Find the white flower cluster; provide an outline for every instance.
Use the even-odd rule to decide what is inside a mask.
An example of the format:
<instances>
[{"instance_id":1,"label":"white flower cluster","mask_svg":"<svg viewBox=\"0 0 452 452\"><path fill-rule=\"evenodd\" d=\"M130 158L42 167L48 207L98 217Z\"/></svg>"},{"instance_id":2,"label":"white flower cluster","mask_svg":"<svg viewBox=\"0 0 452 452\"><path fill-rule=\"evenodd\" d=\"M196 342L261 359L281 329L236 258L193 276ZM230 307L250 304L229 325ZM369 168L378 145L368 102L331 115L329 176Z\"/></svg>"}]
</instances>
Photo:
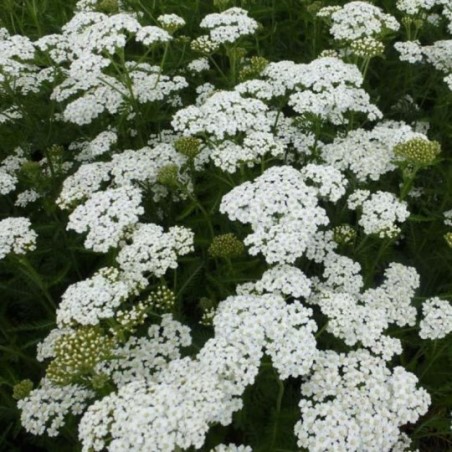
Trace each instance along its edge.
<instances>
[{"instance_id":1,"label":"white flower cluster","mask_svg":"<svg viewBox=\"0 0 452 452\"><path fill-rule=\"evenodd\" d=\"M272 122L268 115L268 108L261 100L245 98L235 91L218 91L209 96L198 106L193 105L178 111L174 117L172 123L174 129L186 136L192 136L196 135L210 140L194 162L199 166L208 158L212 159L213 163L224 171L234 173L242 162L252 166L266 154L281 158L284 153L283 145L274 135L270 133ZM241 133L245 134L240 144L231 138Z\"/></svg>"},{"instance_id":2,"label":"white flower cluster","mask_svg":"<svg viewBox=\"0 0 452 452\"><path fill-rule=\"evenodd\" d=\"M283 144L276 140L273 134L264 132L251 132L243 139L243 144L239 145L232 141L226 140L211 149L209 155L214 164L225 172L234 173L243 161L250 167L254 166L263 156L268 155L278 158L284 157L284 149Z\"/></svg>"},{"instance_id":3,"label":"white flower cluster","mask_svg":"<svg viewBox=\"0 0 452 452\"><path fill-rule=\"evenodd\" d=\"M193 73L199 73L210 69L210 67L209 62L207 58L199 58L190 62L187 66L188 71L192 72Z\"/></svg>"},{"instance_id":4,"label":"white flower cluster","mask_svg":"<svg viewBox=\"0 0 452 452\"><path fill-rule=\"evenodd\" d=\"M72 143L69 147L70 150L76 150L80 152L75 158L80 161L90 161L108 152L117 141L118 137L116 130L107 130L97 135L93 140L86 142L76 142Z\"/></svg>"},{"instance_id":5,"label":"white flower cluster","mask_svg":"<svg viewBox=\"0 0 452 452\"><path fill-rule=\"evenodd\" d=\"M254 283L245 283L237 287L236 290L239 295L249 294L258 293L256 294L274 293L286 296L290 296L295 298L308 297L311 293L311 281L299 268L289 265L284 264L275 266L266 271L258 281Z\"/></svg>"},{"instance_id":6,"label":"white flower cluster","mask_svg":"<svg viewBox=\"0 0 452 452\"><path fill-rule=\"evenodd\" d=\"M167 43L172 39L170 34L162 28L155 26L144 26L139 29L136 34L136 40L146 46L150 46L159 43Z\"/></svg>"},{"instance_id":7,"label":"white flower cluster","mask_svg":"<svg viewBox=\"0 0 452 452\"><path fill-rule=\"evenodd\" d=\"M226 213L231 220L250 224L253 232L245 238L244 243L250 246L249 253L255 255L261 252L268 263L292 263L305 252L319 226L326 225L329 221L323 208L318 206L317 190L306 185L300 172L289 166L282 166L269 168L260 176L252 182L246 182L235 188L223 197L220 207L220 212Z\"/></svg>"},{"instance_id":8,"label":"white flower cluster","mask_svg":"<svg viewBox=\"0 0 452 452\"><path fill-rule=\"evenodd\" d=\"M452 226L452 209L443 212L444 220L444 224L447 226Z\"/></svg>"},{"instance_id":9,"label":"white flower cluster","mask_svg":"<svg viewBox=\"0 0 452 452\"><path fill-rule=\"evenodd\" d=\"M209 14L201 21L200 26L202 28L209 29L209 39L215 44L230 44L235 42L243 36L251 35L255 33L258 27L257 21L249 17L247 11L237 7L233 7L220 13Z\"/></svg>"},{"instance_id":10,"label":"white flower cluster","mask_svg":"<svg viewBox=\"0 0 452 452\"><path fill-rule=\"evenodd\" d=\"M201 134L206 134L217 140L223 140L229 136L234 136L240 132L269 132L271 124L266 115L267 111L267 106L259 100L243 98L238 92L230 91L219 91L208 97L202 105L198 107L192 106L179 110L174 117L172 123L173 128L178 132L182 132L184 136L191 136Z\"/></svg>"},{"instance_id":11,"label":"white flower cluster","mask_svg":"<svg viewBox=\"0 0 452 452\"><path fill-rule=\"evenodd\" d=\"M33 390L29 396L22 400L18 401L18 407L21 411L21 421L26 430L36 435L42 435L45 431L50 436L57 436L64 423L64 419L68 414L79 415L83 412L87 405L89 400L95 398L95 393L79 385L56 386L44 379L41 383L41 387Z\"/></svg>"},{"instance_id":12,"label":"white flower cluster","mask_svg":"<svg viewBox=\"0 0 452 452\"><path fill-rule=\"evenodd\" d=\"M389 360L396 354L400 354L402 350L400 341L383 334L390 324L405 325L414 325L416 321L416 309L410 304L415 291L419 286L419 277L414 269L400 264L392 263L385 271L383 284L374 289L370 288L360 294L364 284L360 272L361 268L359 264L346 257L330 253L324 261L325 269L323 275L324 281L315 283L313 294L307 301L318 305L323 313L329 318L327 330L336 336L344 340L347 345L352 346L359 343L384 359Z\"/></svg>"},{"instance_id":13,"label":"white flower cluster","mask_svg":"<svg viewBox=\"0 0 452 452\"><path fill-rule=\"evenodd\" d=\"M400 11L410 15L416 15L423 10L428 10L432 8L436 3L440 3L436 0L397 0L396 5L397 9Z\"/></svg>"},{"instance_id":14,"label":"white flower cluster","mask_svg":"<svg viewBox=\"0 0 452 452\"><path fill-rule=\"evenodd\" d=\"M422 339L442 339L452 332L452 306L450 302L437 297L433 297L423 302L422 307L423 318L420 323L420 330L419 334Z\"/></svg>"},{"instance_id":15,"label":"white flower cluster","mask_svg":"<svg viewBox=\"0 0 452 452\"><path fill-rule=\"evenodd\" d=\"M144 209L141 205L142 195L140 189L128 186L117 188L113 188L100 192L94 193L87 201L76 208L69 217L67 229L72 229L79 233L87 232L87 236L84 244L86 248L91 249L97 252L106 252L112 247L118 246L120 240L124 238L126 231L137 223L140 215L144 213Z\"/></svg>"},{"instance_id":16,"label":"white flower cluster","mask_svg":"<svg viewBox=\"0 0 452 452\"><path fill-rule=\"evenodd\" d=\"M109 267L105 267L97 272L91 277L85 280L69 286L63 295L57 310L57 324L59 328L72 325L75 323L81 325L97 325L101 320L114 317L115 310L128 298L133 289L130 283L122 278L120 272L116 269Z\"/></svg>"},{"instance_id":17,"label":"white flower cluster","mask_svg":"<svg viewBox=\"0 0 452 452\"><path fill-rule=\"evenodd\" d=\"M389 121L385 121L376 125L372 130L356 129L351 131L344 137L337 137L333 142L322 147L321 152L322 158L330 165L341 171L348 169L353 172L359 181L374 180L378 180L382 175L395 169L396 167L393 162L395 158L393 150L396 145L410 140L414 138L419 138L428 139L425 135L414 131L410 126L402 122Z\"/></svg>"},{"instance_id":18,"label":"white flower cluster","mask_svg":"<svg viewBox=\"0 0 452 452\"><path fill-rule=\"evenodd\" d=\"M310 319L311 311L296 303L288 306L282 297L272 294L257 296L248 295L231 297L220 303L214 320L215 336L206 343L195 359L186 358L173 360L149 381L137 380L120 388L118 392L110 395L90 406L82 418L79 428L79 435L83 445L83 451L103 449L107 444L107 437L111 438L108 444L109 450L116 451L127 449L133 451L144 450L169 451L175 448L201 447L211 423L229 424L232 420L232 414L242 407L241 396L247 385L252 384L258 372L261 357L265 351L271 356L281 378L303 375L308 373L318 353L314 337L315 323Z\"/></svg>"},{"instance_id":19,"label":"white flower cluster","mask_svg":"<svg viewBox=\"0 0 452 452\"><path fill-rule=\"evenodd\" d=\"M361 215L358 224L363 227L365 234L376 234L381 238L392 238L400 233L400 227L395 223L403 223L410 215L405 201L399 201L395 195L389 192L377 191L371 194L368 190L356 190L348 199L348 205L351 210L361 209Z\"/></svg>"},{"instance_id":20,"label":"white flower cluster","mask_svg":"<svg viewBox=\"0 0 452 452\"><path fill-rule=\"evenodd\" d=\"M29 189L31 190L26 190L18 194L15 202L15 206L22 207L26 207L27 205L36 201L42 197L38 192L33 189Z\"/></svg>"},{"instance_id":21,"label":"white flower cluster","mask_svg":"<svg viewBox=\"0 0 452 452\"><path fill-rule=\"evenodd\" d=\"M23 152L21 148L16 148L13 154L7 157L1 162L0 167L0 195L5 195L15 190L18 182L17 173L20 169L22 165L26 160L23 156Z\"/></svg>"},{"instance_id":22,"label":"white flower cluster","mask_svg":"<svg viewBox=\"0 0 452 452\"><path fill-rule=\"evenodd\" d=\"M413 64L414 63L426 61L430 63L438 70L446 74L444 80L449 87L452 86L452 40L438 40L431 45L421 46L419 41L398 42L393 45L400 54L400 59ZM452 7L451 10L451 20L450 24L452 34Z\"/></svg>"},{"instance_id":23,"label":"white flower cluster","mask_svg":"<svg viewBox=\"0 0 452 452\"><path fill-rule=\"evenodd\" d=\"M361 87L364 79L356 66L342 62L339 58L326 57L317 59L306 65L299 65L301 70L291 84L295 83L305 88L295 92L289 99L289 105L293 107L294 111L302 115L311 114L317 116L325 121L329 121L336 125L348 123L346 112L359 112L365 114L370 121L381 118L382 114L378 108L370 103L370 97ZM289 77L290 73L285 75L285 78Z\"/></svg>"},{"instance_id":24,"label":"white flower cluster","mask_svg":"<svg viewBox=\"0 0 452 452\"><path fill-rule=\"evenodd\" d=\"M102 184L108 182L110 179L111 164L107 162L96 162L81 165L75 173L65 179L61 192L56 201L57 205L63 209L67 209L73 207L80 202L88 199L101 188Z\"/></svg>"},{"instance_id":25,"label":"white flower cluster","mask_svg":"<svg viewBox=\"0 0 452 452\"><path fill-rule=\"evenodd\" d=\"M161 169L166 166L173 164L180 168L186 163L187 158L175 150L174 146L168 143L160 143L151 147L147 146L137 150L126 150L113 156L111 162L112 167L111 172L114 183L119 186L124 186L145 183L153 191L153 198L156 202L168 195L168 189L162 185L158 183L158 176ZM190 189L190 185L188 179L179 174L182 183Z\"/></svg>"},{"instance_id":26,"label":"white flower cluster","mask_svg":"<svg viewBox=\"0 0 452 452\"><path fill-rule=\"evenodd\" d=\"M122 270L138 279L149 273L157 277L163 276L169 268L173 269L177 267L177 256L187 254L193 250L193 244L194 236L193 232L184 227L176 226L172 227L165 233L162 227L155 224L138 224L129 239L130 243L123 246L118 255L117 260Z\"/></svg>"},{"instance_id":27,"label":"white flower cluster","mask_svg":"<svg viewBox=\"0 0 452 452\"><path fill-rule=\"evenodd\" d=\"M131 336L127 342L115 348L112 353L119 358L100 363L96 367L96 372L104 375L108 375L117 386L121 387L139 380L144 380L149 381L154 373L163 369L169 362L180 358L180 349L191 345L190 329L179 322L174 320L170 314L166 314L162 316L162 320L159 325L155 324L149 328L146 336L141 337Z\"/></svg>"},{"instance_id":28,"label":"white flower cluster","mask_svg":"<svg viewBox=\"0 0 452 452\"><path fill-rule=\"evenodd\" d=\"M31 223L28 218L20 217L10 217L0 221L0 259L2 259L10 253L19 255L24 254L35 249L36 245L37 234L31 227Z\"/></svg>"},{"instance_id":29,"label":"white flower cluster","mask_svg":"<svg viewBox=\"0 0 452 452\"><path fill-rule=\"evenodd\" d=\"M418 40L414 40L416 41L398 42L394 43L394 48L400 53L400 57L399 57L401 61L405 61L412 64L422 62L424 58L423 50Z\"/></svg>"},{"instance_id":30,"label":"white flower cluster","mask_svg":"<svg viewBox=\"0 0 452 452\"><path fill-rule=\"evenodd\" d=\"M338 201L346 192L347 181L340 171L329 165L319 165L310 163L303 167L300 172L306 183L312 183L317 188L319 197L324 198L332 202Z\"/></svg>"},{"instance_id":31,"label":"white flower cluster","mask_svg":"<svg viewBox=\"0 0 452 452\"><path fill-rule=\"evenodd\" d=\"M355 451L389 452L399 440L399 428L407 423L413 423L426 412L431 398L425 390L416 388L418 381L417 377L400 367L396 367L391 371L383 360L373 356L365 350L358 350L343 355L332 351L321 352L314 366L312 375L302 386L301 390L304 397L299 403L302 419L295 425L295 432L298 438L298 445L312 451L338 450Z\"/></svg>"},{"instance_id":32,"label":"white flower cluster","mask_svg":"<svg viewBox=\"0 0 452 452\"><path fill-rule=\"evenodd\" d=\"M378 37L387 30L396 31L400 28L396 19L391 15L384 13L382 9L367 2L361 1L353 1L346 3L341 7L330 7L322 8L318 13L318 17L327 17L331 22L330 32L336 41L344 41L348 42L369 37Z\"/></svg>"},{"instance_id":33,"label":"white flower cluster","mask_svg":"<svg viewBox=\"0 0 452 452\"><path fill-rule=\"evenodd\" d=\"M181 28L186 24L185 20L181 17L175 14L163 14L165 15L160 15L157 19L157 20L162 27L166 30L170 31L175 30Z\"/></svg>"},{"instance_id":34,"label":"white flower cluster","mask_svg":"<svg viewBox=\"0 0 452 452\"><path fill-rule=\"evenodd\" d=\"M59 102L68 101L63 113L64 120L80 125L89 124L103 112L116 114L130 107L131 102L143 103L167 100L171 103L176 93L187 86L185 78L178 76L170 77L162 73L160 66L153 66L149 64L125 61L121 71L125 73L119 75L115 67L116 76L111 75L112 55L125 47L132 37L146 46L168 43L172 38L168 32L156 26L141 26L135 17L127 13L120 13L109 16L98 12L79 12L64 26L62 34L46 36L38 41L36 45L49 54L64 76L63 82L56 86L50 98ZM61 67L63 63L68 64L69 68Z\"/></svg>"}]
</instances>

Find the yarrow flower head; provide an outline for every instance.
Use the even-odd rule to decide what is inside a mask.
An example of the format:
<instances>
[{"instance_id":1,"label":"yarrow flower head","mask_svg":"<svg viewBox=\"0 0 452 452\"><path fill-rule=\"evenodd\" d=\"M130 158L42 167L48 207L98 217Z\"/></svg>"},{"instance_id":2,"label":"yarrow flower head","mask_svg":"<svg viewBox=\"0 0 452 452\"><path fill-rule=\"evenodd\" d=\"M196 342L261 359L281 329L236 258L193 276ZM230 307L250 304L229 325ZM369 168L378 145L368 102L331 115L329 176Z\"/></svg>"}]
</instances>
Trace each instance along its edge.
<instances>
[{"instance_id":1,"label":"yarrow flower head","mask_svg":"<svg viewBox=\"0 0 452 452\"><path fill-rule=\"evenodd\" d=\"M420 330L419 334L422 339L442 339L452 332L452 305L449 301L441 299L437 297L433 297L424 301L422 305L422 309L423 317L420 323Z\"/></svg>"},{"instance_id":2,"label":"yarrow flower head","mask_svg":"<svg viewBox=\"0 0 452 452\"><path fill-rule=\"evenodd\" d=\"M321 352L314 366L314 371L308 380L302 384L302 393L305 397L299 403L302 419L295 425L295 432L298 438L298 446L313 450L324 450L341 449L349 451L367 450L372 451L389 451L398 442L400 434L399 428L409 422L413 423L426 412L431 399L425 390L416 388L418 381L416 376L397 366L391 371L382 359L373 356L365 350L358 350L345 354L338 354L332 351ZM386 435L380 435L383 427Z\"/></svg>"},{"instance_id":3,"label":"yarrow flower head","mask_svg":"<svg viewBox=\"0 0 452 452\"><path fill-rule=\"evenodd\" d=\"M230 44L236 42L240 37L250 35L255 33L258 27L257 21L249 17L247 11L240 8L234 7L219 13L209 14L200 23L201 28L208 29L210 38L214 44Z\"/></svg>"},{"instance_id":4,"label":"yarrow flower head","mask_svg":"<svg viewBox=\"0 0 452 452\"><path fill-rule=\"evenodd\" d=\"M69 217L69 221L67 229L72 229L79 233L87 232L87 236L85 242L85 247L98 252L107 252L111 247L115 247L119 245L120 240L124 238L126 231L137 223L140 215L144 212L141 202L142 198L141 191L137 188L129 186L117 188L112 188L102 192L98 192L94 194L83 204L77 207Z\"/></svg>"},{"instance_id":5,"label":"yarrow flower head","mask_svg":"<svg viewBox=\"0 0 452 452\"><path fill-rule=\"evenodd\" d=\"M350 209L356 209L358 206L362 211L360 220L357 222L363 227L365 234L376 234L382 238L386 237L390 238L395 237L400 231L400 227L395 223L399 222L402 223L408 218L409 214L406 202L398 200L396 196L392 193L380 191L371 194L363 190L357 190L348 198L348 204Z\"/></svg>"},{"instance_id":6,"label":"yarrow flower head","mask_svg":"<svg viewBox=\"0 0 452 452\"><path fill-rule=\"evenodd\" d=\"M243 223L250 223L253 232L244 239L245 245L250 245L249 251L252 256L262 251L268 263L292 263L303 254L319 226L328 224L328 219L324 210L318 206L317 190L306 185L300 172L289 166L273 167L267 170L253 182L247 182L235 188L223 197L220 207L220 211L227 214L232 221L237 220Z\"/></svg>"},{"instance_id":7,"label":"yarrow flower head","mask_svg":"<svg viewBox=\"0 0 452 452\"><path fill-rule=\"evenodd\" d=\"M25 254L29 251L33 251L36 247L37 234L31 227L31 223L28 218L20 217L11 217L0 221L0 259L2 259L11 253L12 254L21 255Z\"/></svg>"},{"instance_id":8,"label":"yarrow flower head","mask_svg":"<svg viewBox=\"0 0 452 452\"><path fill-rule=\"evenodd\" d=\"M318 16L327 18L331 23L330 31L335 40L349 42L368 37L380 37L385 31L398 31L399 25L395 18L388 14L384 13L382 9L367 2L361 1L353 1L347 3L341 7L327 7L322 9L318 12Z\"/></svg>"}]
</instances>

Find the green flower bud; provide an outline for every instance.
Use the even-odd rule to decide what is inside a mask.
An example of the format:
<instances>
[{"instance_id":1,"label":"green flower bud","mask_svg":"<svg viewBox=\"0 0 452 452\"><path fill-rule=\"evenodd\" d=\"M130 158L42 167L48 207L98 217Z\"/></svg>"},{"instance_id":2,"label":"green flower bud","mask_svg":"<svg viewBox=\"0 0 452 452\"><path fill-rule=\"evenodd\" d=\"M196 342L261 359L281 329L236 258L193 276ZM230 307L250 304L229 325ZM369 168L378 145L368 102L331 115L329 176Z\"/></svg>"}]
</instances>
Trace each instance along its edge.
<instances>
[{"instance_id":1,"label":"green flower bud","mask_svg":"<svg viewBox=\"0 0 452 452\"><path fill-rule=\"evenodd\" d=\"M431 141L421 138L414 138L406 142L396 145L393 152L399 161L404 162L417 166L427 166L432 164L441 151L441 148L439 143L435 141Z\"/></svg>"},{"instance_id":2,"label":"green flower bud","mask_svg":"<svg viewBox=\"0 0 452 452\"><path fill-rule=\"evenodd\" d=\"M119 7L118 0L102 0L98 5L96 9L99 13L100 12L107 14L114 14L118 13L119 9Z\"/></svg>"},{"instance_id":3,"label":"green flower bud","mask_svg":"<svg viewBox=\"0 0 452 452\"><path fill-rule=\"evenodd\" d=\"M444 238L447 244L451 249L452 247L452 232L449 232L444 235Z\"/></svg>"},{"instance_id":4,"label":"green flower bud","mask_svg":"<svg viewBox=\"0 0 452 452\"><path fill-rule=\"evenodd\" d=\"M384 51L384 45L379 41L371 37L367 37L353 41L350 45L350 48L353 54L359 57L366 58L370 58L382 55Z\"/></svg>"},{"instance_id":5,"label":"green flower bud","mask_svg":"<svg viewBox=\"0 0 452 452\"><path fill-rule=\"evenodd\" d=\"M150 294L148 300L149 303L152 307L154 309L161 312L167 312L172 311L175 305L176 300L175 293L164 285L161 285Z\"/></svg>"},{"instance_id":6,"label":"green flower bud","mask_svg":"<svg viewBox=\"0 0 452 452\"><path fill-rule=\"evenodd\" d=\"M262 57L254 56L249 60L249 64L241 69L239 76L239 80L242 81L255 78L259 76L268 65L268 60Z\"/></svg>"},{"instance_id":7,"label":"green flower bud","mask_svg":"<svg viewBox=\"0 0 452 452\"><path fill-rule=\"evenodd\" d=\"M13 395L12 395L14 399L19 400L23 399L29 396L29 395L33 389L33 383L30 379L25 379L14 385L13 390Z\"/></svg>"},{"instance_id":8,"label":"green flower bud","mask_svg":"<svg viewBox=\"0 0 452 452\"><path fill-rule=\"evenodd\" d=\"M348 245L353 243L357 235L356 230L347 224L343 224L345 225L340 225L333 228L333 240L337 243L341 245Z\"/></svg>"},{"instance_id":9,"label":"green flower bud","mask_svg":"<svg viewBox=\"0 0 452 452\"><path fill-rule=\"evenodd\" d=\"M174 145L176 150L180 153L186 156L191 159L193 159L200 153L201 140L195 137L181 137L176 141Z\"/></svg>"},{"instance_id":10,"label":"green flower bud","mask_svg":"<svg viewBox=\"0 0 452 452\"><path fill-rule=\"evenodd\" d=\"M201 324L205 326L211 326L213 323L213 319L215 315L216 309L212 307L213 308L209 308L204 311L202 317L200 321Z\"/></svg>"},{"instance_id":11,"label":"green flower bud","mask_svg":"<svg viewBox=\"0 0 452 452\"><path fill-rule=\"evenodd\" d=\"M219 257L224 258L232 258L237 257L243 254L245 248L243 244L235 235L231 233L224 234L214 237L208 251L211 256L215 258Z\"/></svg>"},{"instance_id":12,"label":"green flower bud","mask_svg":"<svg viewBox=\"0 0 452 452\"><path fill-rule=\"evenodd\" d=\"M54 350L55 354L55 358L49 365L47 371L47 376L53 383L61 385L67 385L82 380L93 375L96 364L112 357L113 348L116 343L111 337L107 336L101 328L97 326L85 326L71 333L63 336L56 342Z\"/></svg>"},{"instance_id":13,"label":"green flower bud","mask_svg":"<svg viewBox=\"0 0 452 452\"><path fill-rule=\"evenodd\" d=\"M100 390L103 389L109 382L109 376L103 373L99 373L101 374L95 374L91 379L91 384L94 390Z\"/></svg>"},{"instance_id":14,"label":"green flower bud","mask_svg":"<svg viewBox=\"0 0 452 452\"><path fill-rule=\"evenodd\" d=\"M179 174L179 167L175 164L168 164L160 169L157 177L157 181L161 184L168 187L172 188L176 188L179 184L178 176Z\"/></svg>"}]
</instances>

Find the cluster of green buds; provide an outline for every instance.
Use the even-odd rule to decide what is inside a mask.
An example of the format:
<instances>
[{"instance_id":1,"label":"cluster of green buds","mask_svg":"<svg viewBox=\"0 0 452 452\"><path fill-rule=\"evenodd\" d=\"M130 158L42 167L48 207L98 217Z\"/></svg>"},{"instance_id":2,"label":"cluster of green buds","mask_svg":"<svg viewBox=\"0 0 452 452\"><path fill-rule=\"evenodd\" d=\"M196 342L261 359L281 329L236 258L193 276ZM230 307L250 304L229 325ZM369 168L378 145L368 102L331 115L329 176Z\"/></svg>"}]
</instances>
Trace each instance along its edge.
<instances>
[{"instance_id":1,"label":"cluster of green buds","mask_svg":"<svg viewBox=\"0 0 452 452\"><path fill-rule=\"evenodd\" d=\"M449 232L444 235L444 238L447 244L451 249L452 247L452 232Z\"/></svg>"},{"instance_id":2,"label":"cluster of green buds","mask_svg":"<svg viewBox=\"0 0 452 452\"><path fill-rule=\"evenodd\" d=\"M174 144L175 149L180 153L184 155L190 159L193 159L199 154L201 145L201 140L195 137L189 136L187 137L182 137L176 140Z\"/></svg>"},{"instance_id":3,"label":"cluster of green buds","mask_svg":"<svg viewBox=\"0 0 452 452\"><path fill-rule=\"evenodd\" d=\"M435 141L431 141L421 138L415 138L395 146L394 153L397 159L401 162L405 162L418 167L427 166L433 164L435 160L441 151L441 147L439 143Z\"/></svg>"},{"instance_id":4,"label":"cluster of green buds","mask_svg":"<svg viewBox=\"0 0 452 452\"><path fill-rule=\"evenodd\" d=\"M366 37L350 42L350 49L353 54L359 57L364 58L371 58L383 55L384 51L384 44L372 37Z\"/></svg>"},{"instance_id":5,"label":"cluster of green buds","mask_svg":"<svg viewBox=\"0 0 452 452\"><path fill-rule=\"evenodd\" d=\"M199 307L202 309L203 313L201 318L200 323L205 326L211 326L213 322L213 320L216 310L214 301L206 297L202 297L199 302Z\"/></svg>"},{"instance_id":6,"label":"cluster of green buds","mask_svg":"<svg viewBox=\"0 0 452 452\"><path fill-rule=\"evenodd\" d=\"M96 8L98 12L100 12L106 14L115 14L119 12L119 7L118 0L103 0L98 3Z\"/></svg>"},{"instance_id":7,"label":"cluster of green buds","mask_svg":"<svg viewBox=\"0 0 452 452\"><path fill-rule=\"evenodd\" d=\"M402 25L406 28L410 29L413 25L416 29L420 29L424 24L424 19L419 17L405 16L401 19L401 21Z\"/></svg>"},{"instance_id":8,"label":"cluster of green buds","mask_svg":"<svg viewBox=\"0 0 452 452\"><path fill-rule=\"evenodd\" d=\"M162 167L158 173L157 177L157 181L161 184L170 188L177 188L179 184L179 169L178 165L174 164L169 164Z\"/></svg>"},{"instance_id":9,"label":"cluster of green buds","mask_svg":"<svg viewBox=\"0 0 452 452\"><path fill-rule=\"evenodd\" d=\"M244 244L232 233L227 233L214 237L207 252L213 257L216 258L225 258L230 259L242 255L245 249Z\"/></svg>"},{"instance_id":10,"label":"cluster of green buds","mask_svg":"<svg viewBox=\"0 0 452 452\"><path fill-rule=\"evenodd\" d=\"M356 238L357 234L355 229L351 226L347 224L343 224L345 225L340 225L333 228L333 240L340 245L349 245L353 243Z\"/></svg>"},{"instance_id":11,"label":"cluster of green buds","mask_svg":"<svg viewBox=\"0 0 452 452\"><path fill-rule=\"evenodd\" d=\"M196 52L198 52L204 55L209 55L215 52L219 47L219 45L211 40L208 36L204 35L202 35L191 42L191 49Z\"/></svg>"},{"instance_id":12,"label":"cluster of green buds","mask_svg":"<svg viewBox=\"0 0 452 452\"><path fill-rule=\"evenodd\" d=\"M381 230L377 234L379 238L383 239L387 238L388 239L394 239L398 237L401 232L401 230L398 226L394 225L391 226Z\"/></svg>"},{"instance_id":13,"label":"cluster of green buds","mask_svg":"<svg viewBox=\"0 0 452 452\"><path fill-rule=\"evenodd\" d=\"M239 81L243 81L255 78L259 76L269 64L269 61L265 58L257 56L252 56L249 60L246 65L240 70L239 77Z\"/></svg>"},{"instance_id":14,"label":"cluster of green buds","mask_svg":"<svg viewBox=\"0 0 452 452\"><path fill-rule=\"evenodd\" d=\"M149 302L141 301L129 310L121 310L116 313L115 317L117 324L111 328L111 333L121 341L129 334L135 332L137 328L143 324L147 318L150 310L150 306Z\"/></svg>"},{"instance_id":15,"label":"cluster of green buds","mask_svg":"<svg viewBox=\"0 0 452 452\"><path fill-rule=\"evenodd\" d=\"M153 309L159 312L169 312L173 310L175 305L176 299L175 293L164 285L160 285L153 291L151 293L148 298L148 302Z\"/></svg>"},{"instance_id":16,"label":"cluster of green buds","mask_svg":"<svg viewBox=\"0 0 452 452\"><path fill-rule=\"evenodd\" d=\"M60 385L66 385L86 380L91 381L92 376L96 375L95 369L96 365L108 359L112 359L115 340L111 337L106 335L102 328L98 326L84 326L73 332L62 336L57 341L54 348L55 358L49 365L47 371L47 377L54 383Z\"/></svg>"},{"instance_id":17,"label":"cluster of green buds","mask_svg":"<svg viewBox=\"0 0 452 452\"><path fill-rule=\"evenodd\" d=\"M13 390L13 395L12 395L15 400L21 400L29 396L29 395L33 389L33 383L30 379L25 379L14 385Z\"/></svg>"}]
</instances>

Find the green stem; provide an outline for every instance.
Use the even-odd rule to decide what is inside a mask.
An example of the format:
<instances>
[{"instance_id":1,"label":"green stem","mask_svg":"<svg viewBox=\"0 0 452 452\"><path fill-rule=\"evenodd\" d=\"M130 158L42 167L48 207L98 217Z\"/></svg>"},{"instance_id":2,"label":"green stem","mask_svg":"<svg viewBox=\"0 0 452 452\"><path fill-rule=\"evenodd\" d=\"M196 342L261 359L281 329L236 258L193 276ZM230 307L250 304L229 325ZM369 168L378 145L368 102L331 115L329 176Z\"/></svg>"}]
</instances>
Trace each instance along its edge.
<instances>
[{"instance_id":1,"label":"green stem","mask_svg":"<svg viewBox=\"0 0 452 452\"><path fill-rule=\"evenodd\" d=\"M278 427L278 422L281 410L282 402L285 390L284 383L277 376L278 392L276 406L275 421L273 426L272 443L272 449L274 445L275 445Z\"/></svg>"},{"instance_id":2,"label":"green stem","mask_svg":"<svg viewBox=\"0 0 452 452\"><path fill-rule=\"evenodd\" d=\"M19 271L38 287L45 299L49 304L45 303L45 307L48 312L53 316L55 315L56 305L42 280L41 276L40 276L29 262L26 257L16 257L15 259L18 264Z\"/></svg>"}]
</instances>

